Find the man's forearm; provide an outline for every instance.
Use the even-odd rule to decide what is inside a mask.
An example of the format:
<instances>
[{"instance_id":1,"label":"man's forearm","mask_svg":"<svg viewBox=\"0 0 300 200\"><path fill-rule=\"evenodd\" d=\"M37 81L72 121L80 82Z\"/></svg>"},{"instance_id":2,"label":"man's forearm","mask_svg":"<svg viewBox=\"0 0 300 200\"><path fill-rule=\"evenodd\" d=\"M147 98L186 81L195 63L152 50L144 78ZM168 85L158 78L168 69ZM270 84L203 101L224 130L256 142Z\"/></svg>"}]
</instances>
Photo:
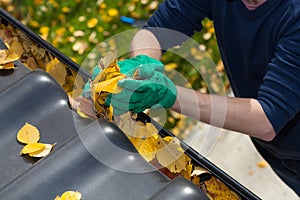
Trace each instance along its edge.
<instances>
[{"instance_id":1,"label":"man's forearm","mask_svg":"<svg viewBox=\"0 0 300 200\"><path fill-rule=\"evenodd\" d=\"M139 31L138 31L133 38L131 44L131 57L135 57L135 56L143 54L143 55L147 55L155 59L160 60L161 56L161 48L159 43L155 36L150 31L143 29Z\"/></svg>"},{"instance_id":2,"label":"man's forearm","mask_svg":"<svg viewBox=\"0 0 300 200\"><path fill-rule=\"evenodd\" d=\"M211 95L205 94L181 87L177 87L178 94L177 99L172 109L175 111L199 120L212 125L230 130L239 132L268 141L272 140L276 136L273 128L266 116L258 101L254 99L246 98L239 98L227 97L215 95Z\"/></svg>"}]
</instances>

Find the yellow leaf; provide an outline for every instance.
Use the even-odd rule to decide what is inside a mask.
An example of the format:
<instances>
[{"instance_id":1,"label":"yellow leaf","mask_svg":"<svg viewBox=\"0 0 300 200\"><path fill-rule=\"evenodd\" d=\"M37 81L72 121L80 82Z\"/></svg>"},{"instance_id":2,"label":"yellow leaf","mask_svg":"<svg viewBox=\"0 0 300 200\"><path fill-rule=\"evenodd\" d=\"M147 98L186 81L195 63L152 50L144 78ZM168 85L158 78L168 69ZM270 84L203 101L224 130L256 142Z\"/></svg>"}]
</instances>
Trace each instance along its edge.
<instances>
[{"instance_id":1,"label":"yellow leaf","mask_svg":"<svg viewBox=\"0 0 300 200\"><path fill-rule=\"evenodd\" d=\"M158 132L154 125L150 123L147 123L145 124L139 121L137 121L133 118L135 117L129 113L126 113L118 117L118 120L115 122L122 131L127 135L134 138L148 138L158 134Z\"/></svg>"},{"instance_id":2,"label":"yellow leaf","mask_svg":"<svg viewBox=\"0 0 300 200\"><path fill-rule=\"evenodd\" d=\"M80 192L76 191L77 192L73 191L68 191L64 192L61 196L61 197L58 196L54 199L57 200L80 200L82 196Z\"/></svg>"},{"instance_id":3,"label":"yellow leaf","mask_svg":"<svg viewBox=\"0 0 300 200\"><path fill-rule=\"evenodd\" d=\"M146 138L144 138L132 137L128 136L129 140L130 140L137 150L147 162L148 162L152 161L155 157L157 150L156 145L158 137L158 135L154 135L154 136Z\"/></svg>"},{"instance_id":4,"label":"yellow leaf","mask_svg":"<svg viewBox=\"0 0 300 200\"><path fill-rule=\"evenodd\" d=\"M77 73L67 68L67 75L65 79L65 82L63 86L64 90L71 96L74 98L75 98L81 95L82 91L82 87L83 88L85 83L84 82L82 77L81 76L77 76Z\"/></svg>"},{"instance_id":5,"label":"yellow leaf","mask_svg":"<svg viewBox=\"0 0 300 200\"><path fill-rule=\"evenodd\" d=\"M71 11L71 9L65 6L62 8L62 12L65 13L70 13Z\"/></svg>"},{"instance_id":6,"label":"yellow leaf","mask_svg":"<svg viewBox=\"0 0 300 200\"><path fill-rule=\"evenodd\" d=\"M80 107L78 107L77 110L78 115L83 118L89 118L86 114L81 111Z\"/></svg>"},{"instance_id":7,"label":"yellow leaf","mask_svg":"<svg viewBox=\"0 0 300 200\"><path fill-rule=\"evenodd\" d=\"M108 23L112 21L112 17L111 17L106 14L103 14L99 17L101 17L101 19L104 23Z\"/></svg>"},{"instance_id":8,"label":"yellow leaf","mask_svg":"<svg viewBox=\"0 0 300 200\"><path fill-rule=\"evenodd\" d=\"M257 162L257 166L260 168L264 168L268 166L268 163L264 160Z\"/></svg>"},{"instance_id":9,"label":"yellow leaf","mask_svg":"<svg viewBox=\"0 0 300 200\"><path fill-rule=\"evenodd\" d=\"M17 136L17 140L20 142L25 144L34 143L38 142L38 141L40 138L39 130L34 126L28 123L24 123L26 124L18 131Z\"/></svg>"},{"instance_id":10,"label":"yellow leaf","mask_svg":"<svg viewBox=\"0 0 300 200\"><path fill-rule=\"evenodd\" d=\"M46 66L46 72L50 74L53 78L55 78L58 83L59 83L62 87L64 83L67 75L66 69L64 64L60 62L56 57L55 59L51 60Z\"/></svg>"},{"instance_id":11,"label":"yellow leaf","mask_svg":"<svg viewBox=\"0 0 300 200\"><path fill-rule=\"evenodd\" d=\"M105 100L107 97L109 93L107 92L100 92L102 93L98 93L97 96L96 103L97 103L102 106L105 104Z\"/></svg>"},{"instance_id":12,"label":"yellow leaf","mask_svg":"<svg viewBox=\"0 0 300 200\"><path fill-rule=\"evenodd\" d=\"M158 132L154 125L150 123L143 124L145 123L138 121L136 121L134 116L129 113L126 113L118 117L114 120L117 125L126 135L137 150L142 156L145 160L149 162L153 160L155 157L157 151L157 147L156 144L158 141L159 135L158 137Z\"/></svg>"},{"instance_id":13,"label":"yellow leaf","mask_svg":"<svg viewBox=\"0 0 300 200\"><path fill-rule=\"evenodd\" d=\"M184 154L186 162L184 169L180 172L181 175L188 180L191 180L193 169L194 171L194 166L192 164L191 158L189 157L185 154Z\"/></svg>"},{"instance_id":14,"label":"yellow leaf","mask_svg":"<svg viewBox=\"0 0 300 200\"><path fill-rule=\"evenodd\" d=\"M105 9L107 6L107 4L105 3L101 3L100 5L100 9Z\"/></svg>"},{"instance_id":15,"label":"yellow leaf","mask_svg":"<svg viewBox=\"0 0 300 200\"><path fill-rule=\"evenodd\" d=\"M118 10L115 8L110 8L108 11L108 15L112 17L118 16L119 14Z\"/></svg>"},{"instance_id":16,"label":"yellow leaf","mask_svg":"<svg viewBox=\"0 0 300 200\"><path fill-rule=\"evenodd\" d=\"M108 116L108 119L111 123L113 119L113 107L110 105L107 109L106 107L106 112Z\"/></svg>"},{"instance_id":17,"label":"yellow leaf","mask_svg":"<svg viewBox=\"0 0 300 200\"><path fill-rule=\"evenodd\" d=\"M102 118L107 120L112 121L113 108L111 106L109 107L105 106L105 102L107 97L110 93L117 93L121 92L121 88L117 85L118 81L124 78L126 78L126 76L120 73L120 69L116 62L114 53L109 53L108 55L103 58L100 59L98 66L102 71L100 72L92 82L90 82L91 88L91 97L93 101L95 110L99 118Z\"/></svg>"},{"instance_id":18,"label":"yellow leaf","mask_svg":"<svg viewBox=\"0 0 300 200\"><path fill-rule=\"evenodd\" d=\"M201 183L200 176L194 175L191 177L192 184L193 182L196 186L200 186Z\"/></svg>"},{"instance_id":19,"label":"yellow leaf","mask_svg":"<svg viewBox=\"0 0 300 200\"><path fill-rule=\"evenodd\" d=\"M94 88L96 92L100 93L102 91L112 93L120 93L122 90L122 88L118 86L118 81L125 78L126 76L120 73L116 72L115 74L117 75L116 77L109 79L108 80L97 83L94 84Z\"/></svg>"},{"instance_id":20,"label":"yellow leaf","mask_svg":"<svg viewBox=\"0 0 300 200\"><path fill-rule=\"evenodd\" d=\"M13 40L10 46L10 51L11 51L20 56L23 54L24 50L22 44L20 42Z\"/></svg>"},{"instance_id":21,"label":"yellow leaf","mask_svg":"<svg viewBox=\"0 0 300 200\"><path fill-rule=\"evenodd\" d=\"M34 20L31 20L30 19L29 24L31 27L38 28L40 24L39 23L39 22Z\"/></svg>"},{"instance_id":22,"label":"yellow leaf","mask_svg":"<svg viewBox=\"0 0 300 200\"><path fill-rule=\"evenodd\" d=\"M45 149L46 145L42 143L30 143L26 145L25 145L22 150L20 154L22 155L23 154L32 154L36 152L40 152L40 151Z\"/></svg>"},{"instance_id":23,"label":"yellow leaf","mask_svg":"<svg viewBox=\"0 0 300 200\"><path fill-rule=\"evenodd\" d=\"M116 61L116 56L115 54L110 52L105 57L101 58L98 64L98 66L102 71L98 74L94 80L94 82L104 81L105 80L109 79L108 76L111 73L120 72L120 69Z\"/></svg>"},{"instance_id":24,"label":"yellow leaf","mask_svg":"<svg viewBox=\"0 0 300 200\"><path fill-rule=\"evenodd\" d=\"M207 190L208 195L214 199L225 199L236 200L240 200L241 198L227 186L218 179L216 177L212 176L209 180L205 181L204 182L205 185Z\"/></svg>"},{"instance_id":25,"label":"yellow leaf","mask_svg":"<svg viewBox=\"0 0 300 200\"><path fill-rule=\"evenodd\" d=\"M179 173L183 171L185 168L186 170L186 162L187 164L186 155L184 154L182 155L172 163L167 166L166 166L171 172L175 173Z\"/></svg>"},{"instance_id":26,"label":"yellow leaf","mask_svg":"<svg viewBox=\"0 0 300 200\"><path fill-rule=\"evenodd\" d=\"M40 27L39 31L41 35L43 38L47 38L48 34L49 34L50 28L46 26L41 26L43 27Z\"/></svg>"},{"instance_id":27,"label":"yellow leaf","mask_svg":"<svg viewBox=\"0 0 300 200\"><path fill-rule=\"evenodd\" d=\"M45 144L44 143L45 147L37 151L36 151L29 153L29 156L34 157L44 157L48 155L51 151L54 145L50 144ZM40 143L35 143L38 144Z\"/></svg>"},{"instance_id":28,"label":"yellow leaf","mask_svg":"<svg viewBox=\"0 0 300 200\"><path fill-rule=\"evenodd\" d=\"M93 28L97 25L98 21L98 19L96 18L92 18L88 20L87 25L88 28Z\"/></svg>"},{"instance_id":29,"label":"yellow leaf","mask_svg":"<svg viewBox=\"0 0 300 200\"><path fill-rule=\"evenodd\" d=\"M14 63L12 62L7 63L2 65L0 65L0 69L8 70L9 69L14 69Z\"/></svg>"},{"instance_id":30,"label":"yellow leaf","mask_svg":"<svg viewBox=\"0 0 300 200\"><path fill-rule=\"evenodd\" d=\"M176 69L177 65L177 63L168 63L170 64L166 64L165 67L166 71L171 71Z\"/></svg>"},{"instance_id":31,"label":"yellow leaf","mask_svg":"<svg viewBox=\"0 0 300 200\"><path fill-rule=\"evenodd\" d=\"M171 172L177 173L181 172L185 168L187 161L183 150L180 145L180 142L178 138L168 136L164 138L160 138L157 143L157 152L156 157L158 161L163 167L167 167Z\"/></svg>"},{"instance_id":32,"label":"yellow leaf","mask_svg":"<svg viewBox=\"0 0 300 200\"><path fill-rule=\"evenodd\" d=\"M1 65L11 62L18 60L20 57L21 56L16 53L10 50L0 50L0 65Z\"/></svg>"},{"instance_id":33,"label":"yellow leaf","mask_svg":"<svg viewBox=\"0 0 300 200\"><path fill-rule=\"evenodd\" d=\"M62 27L58 28L55 32L55 34L58 36L56 37L61 37L65 34L66 30L66 27Z\"/></svg>"}]
</instances>

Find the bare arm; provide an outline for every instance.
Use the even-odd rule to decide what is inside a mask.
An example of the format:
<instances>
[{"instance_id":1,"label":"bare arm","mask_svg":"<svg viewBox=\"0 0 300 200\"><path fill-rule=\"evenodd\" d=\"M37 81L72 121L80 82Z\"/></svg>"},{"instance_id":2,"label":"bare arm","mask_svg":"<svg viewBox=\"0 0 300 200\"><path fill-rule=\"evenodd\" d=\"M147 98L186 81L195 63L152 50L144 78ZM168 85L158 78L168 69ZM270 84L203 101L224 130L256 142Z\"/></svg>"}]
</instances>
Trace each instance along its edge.
<instances>
[{"instance_id":1,"label":"bare arm","mask_svg":"<svg viewBox=\"0 0 300 200\"><path fill-rule=\"evenodd\" d=\"M267 141L271 141L275 136L275 132L258 101L254 99L244 98L236 98L205 94L181 87L177 87L178 92L176 101L172 108L175 111L212 125L230 130L237 131ZM148 55L156 59L160 59L161 57L160 45L154 35L150 31L144 30L140 30L135 36L132 41L132 56L136 56L140 54Z\"/></svg>"},{"instance_id":2,"label":"bare arm","mask_svg":"<svg viewBox=\"0 0 300 200\"><path fill-rule=\"evenodd\" d=\"M266 141L270 141L275 137L275 133L273 128L265 114L261 106L257 100L248 98L237 98L214 95L205 94L181 87L177 87L177 93L178 91L177 99L175 103L172 108L175 111L199 120L206 123L219 127L234 131L236 131L255 137L259 138Z\"/></svg>"},{"instance_id":3,"label":"bare arm","mask_svg":"<svg viewBox=\"0 0 300 200\"><path fill-rule=\"evenodd\" d=\"M155 59L160 60L161 56L161 50L160 45L157 39L156 38L150 31L142 29L138 32L137 33L132 40L131 45L131 56L134 57L141 54L147 55Z\"/></svg>"}]
</instances>

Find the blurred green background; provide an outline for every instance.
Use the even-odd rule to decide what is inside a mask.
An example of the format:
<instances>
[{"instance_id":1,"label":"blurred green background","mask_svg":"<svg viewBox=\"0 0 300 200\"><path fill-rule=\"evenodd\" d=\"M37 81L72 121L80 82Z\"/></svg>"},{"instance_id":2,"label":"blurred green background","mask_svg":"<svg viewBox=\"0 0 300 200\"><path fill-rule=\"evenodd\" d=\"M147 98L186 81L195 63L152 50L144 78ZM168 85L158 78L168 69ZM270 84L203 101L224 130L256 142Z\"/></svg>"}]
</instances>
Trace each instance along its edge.
<instances>
[{"instance_id":1,"label":"blurred green background","mask_svg":"<svg viewBox=\"0 0 300 200\"><path fill-rule=\"evenodd\" d=\"M0 6L9 13L37 34L38 34L67 56L71 58L80 65L81 65L91 51L102 42L117 34L133 28L130 24L127 24L120 21L121 16L131 17L137 20L147 20L155 11L163 0L99 0L95 1L85 0L72 0L68 1L58 0L0 0ZM163 56L162 60L167 66L169 72L168 76L172 76L172 71L177 71L188 80L188 87L208 93L209 92L223 94L228 91L229 86L220 57L214 32L213 23L206 18L203 22L203 31L194 34L193 39L199 44L184 49L184 58L174 53L168 52ZM180 134L182 130L186 129L187 123L182 117L175 113L168 111L168 115L165 126L171 130L176 134ZM207 52L213 63L213 68L204 68L207 64L203 58L203 52ZM193 66L193 63L197 65L201 71L201 76ZM92 67L82 65L90 72L92 72ZM210 79L209 83L203 80L203 75ZM179 124L183 128L178 128Z\"/></svg>"}]
</instances>

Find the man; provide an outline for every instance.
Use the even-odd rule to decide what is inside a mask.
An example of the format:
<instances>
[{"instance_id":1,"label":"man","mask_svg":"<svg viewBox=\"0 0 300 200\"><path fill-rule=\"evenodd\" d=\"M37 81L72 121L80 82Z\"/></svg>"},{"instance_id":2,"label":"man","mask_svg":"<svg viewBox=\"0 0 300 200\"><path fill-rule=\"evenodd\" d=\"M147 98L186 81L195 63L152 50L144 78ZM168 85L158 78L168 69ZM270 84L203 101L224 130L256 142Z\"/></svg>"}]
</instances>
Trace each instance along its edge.
<instances>
[{"instance_id":1,"label":"man","mask_svg":"<svg viewBox=\"0 0 300 200\"><path fill-rule=\"evenodd\" d=\"M167 77L163 76L161 71L141 65L140 73L143 80L125 80L119 81L119 85L125 89L119 95L112 95L111 102L120 115L128 110L139 112L156 104L198 119L203 122L249 135L257 149L279 176L300 196L300 60L300 0L238 0L234 1L224 0L166 0L161 5L142 30L135 35L132 41L132 58L145 55L155 59L159 60L163 52L172 46L180 44L187 38L193 35L195 31L201 31L201 21L206 17L213 20L218 43L223 62L235 96L234 98L226 97L226 107L222 108L224 97L196 92L196 98L191 98L196 91L179 87L174 87ZM225 119L212 120L214 112L212 108L225 109ZM166 32L159 28L177 31L188 37L179 37L171 31ZM180 103L184 104L184 108L180 108ZM201 111L195 111L197 107ZM151 102L152 96L155 100Z\"/></svg>"}]
</instances>

